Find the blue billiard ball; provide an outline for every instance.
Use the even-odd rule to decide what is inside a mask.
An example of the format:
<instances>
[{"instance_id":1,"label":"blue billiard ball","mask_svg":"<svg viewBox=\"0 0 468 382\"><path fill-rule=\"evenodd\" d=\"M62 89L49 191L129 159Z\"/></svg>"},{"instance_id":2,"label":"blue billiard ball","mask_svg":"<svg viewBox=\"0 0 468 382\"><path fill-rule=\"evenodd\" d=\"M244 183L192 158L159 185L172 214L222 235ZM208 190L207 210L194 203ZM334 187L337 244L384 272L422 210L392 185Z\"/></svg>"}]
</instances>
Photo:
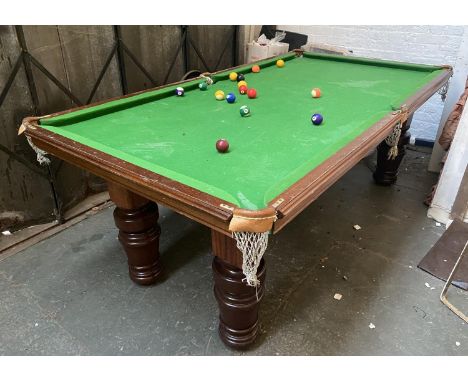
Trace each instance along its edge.
<instances>
[{"instance_id":1,"label":"blue billiard ball","mask_svg":"<svg viewBox=\"0 0 468 382\"><path fill-rule=\"evenodd\" d=\"M229 103L234 103L236 99L235 95L233 93L229 93L226 97L226 101Z\"/></svg>"},{"instance_id":2,"label":"blue billiard ball","mask_svg":"<svg viewBox=\"0 0 468 382\"><path fill-rule=\"evenodd\" d=\"M320 125L323 121L323 116L320 114L316 113L312 115L311 120L314 125Z\"/></svg>"}]
</instances>

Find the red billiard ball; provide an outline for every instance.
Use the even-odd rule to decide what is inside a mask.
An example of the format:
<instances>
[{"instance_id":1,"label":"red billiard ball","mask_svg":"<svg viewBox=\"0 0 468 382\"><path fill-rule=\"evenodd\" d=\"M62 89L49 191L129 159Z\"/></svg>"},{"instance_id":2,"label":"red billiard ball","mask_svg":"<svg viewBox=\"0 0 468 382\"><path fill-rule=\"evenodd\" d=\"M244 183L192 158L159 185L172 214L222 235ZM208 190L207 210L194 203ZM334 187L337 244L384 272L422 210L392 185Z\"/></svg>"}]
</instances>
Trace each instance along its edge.
<instances>
[{"instance_id":1,"label":"red billiard ball","mask_svg":"<svg viewBox=\"0 0 468 382\"><path fill-rule=\"evenodd\" d=\"M219 139L216 143L216 147L217 151L221 153L225 153L227 152L229 148L229 144L227 140L225 139Z\"/></svg>"},{"instance_id":2,"label":"red billiard ball","mask_svg":"<svg viewBox=\"0 0 468 382\"><path fill-rule=\"evenodd\" d=\"M256 90L252 88L250 89L248 89L247 92L248 98L252 99L256 98L257 94Z\"/></svg>"},{"instance_id":3,"label":"red billiard ball","mask_svg":"<svg viewBox=\"0 0 468 382\"><path fill-rule=\"evenodd\" d=\"M240 94L246 94L248 89L245 85L241 85L238 90L239 90Z\"/></svg>"}]
</instances>

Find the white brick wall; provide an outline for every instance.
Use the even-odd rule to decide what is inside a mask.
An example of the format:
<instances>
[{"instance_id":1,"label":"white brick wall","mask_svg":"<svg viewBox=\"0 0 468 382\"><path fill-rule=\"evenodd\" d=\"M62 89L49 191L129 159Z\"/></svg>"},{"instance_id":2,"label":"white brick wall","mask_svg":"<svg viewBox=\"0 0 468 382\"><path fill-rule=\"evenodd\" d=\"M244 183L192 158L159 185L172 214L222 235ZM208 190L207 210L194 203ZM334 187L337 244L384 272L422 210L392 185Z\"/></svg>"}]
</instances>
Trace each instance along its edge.
<instances>
[{"instance_id":1,"label":"white brick wall","mask_svg":"<svg viewBox=\"0 0 468 382\"><path fill-rule=\"evenodd\" d=\"M444 64L455 65L464 33L468 33L468 26L456 26L444 25L430 26L420 25L408 26L400 25L392 26L302 26L284 26L278 26L279 29L308 35L308 42L328 44L349 49L357 56L369 57L426 64ZM443 106L440 96L436 94L415 113L410 130L413 137L423 139L431 140L435 139L441 117Z\"/></svg>"}]
</instances>

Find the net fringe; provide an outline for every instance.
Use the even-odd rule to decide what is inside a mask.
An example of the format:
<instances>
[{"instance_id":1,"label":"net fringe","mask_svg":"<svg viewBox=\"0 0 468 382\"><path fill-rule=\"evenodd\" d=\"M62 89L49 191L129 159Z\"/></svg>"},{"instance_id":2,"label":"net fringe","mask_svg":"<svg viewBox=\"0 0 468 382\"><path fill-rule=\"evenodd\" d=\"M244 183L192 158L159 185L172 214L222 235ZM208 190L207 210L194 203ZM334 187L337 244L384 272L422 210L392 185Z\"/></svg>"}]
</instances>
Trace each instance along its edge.
<instances>
[{"instance_id":1,"label":"net fringe","mask_svg":"<svg viewBox=\"0 0 468 382\"><path fill-rule=\"evenodd\" d=\"M440 88L437 93L441 96L441 100L444 101L445 101L448 91L450 83L450 79Z\"/></svg>"},{"instance_id":2,"label":"net fringe","mask_svg":"<svg viewBox=\"0 0 468 382\"><path fill-rule=\"evenodd\" d=\"M257 271L261 260L267 248L268 242L268 232L257 233L255 232L233 232L233 237L235 238L237 247L241 252L243 256L242 270L245 276L245 280L248 285L253 287L257 287L261 284L257 277Z\"/></svg>"},{"instance_id":3,"label":"net fringe","mask_svg":"<svg viewBox=\"0 0 468 382\"><path fill-rule=\"evenodd\" d=\"M398 143L400 139L401 135L401 131L402 125L401 120L394 128L392 132L385 140L386 144L391 147L387 155L389 160L394 160L398 155L399 150L398 149Z\"/></svg>"},{"instance_id":4,"label":"net fringe","mask_svg":"<svg viewBox=\"0 0 468 382\"><path fill-rule=\"evenodd\" d=\"M212 85L213 83L213 82L212 78L206 75L202 74L201 73L200 77L203 78L208 85Z\"/></svg>"},{"instance_id":5,"label":"net fringe","mask_svg":"<svg viewBox=\"0 0 468 382\"><path fill-rule=\"evenodd\" d=\"M35 145L34 144L29 136L27 136L27 140L32 149L36 152L37 157L37 161L42 165L49 165L51 162L51 160L45 156L49 154L47 152L39 148Z\"/></svg>"}]
</instances>

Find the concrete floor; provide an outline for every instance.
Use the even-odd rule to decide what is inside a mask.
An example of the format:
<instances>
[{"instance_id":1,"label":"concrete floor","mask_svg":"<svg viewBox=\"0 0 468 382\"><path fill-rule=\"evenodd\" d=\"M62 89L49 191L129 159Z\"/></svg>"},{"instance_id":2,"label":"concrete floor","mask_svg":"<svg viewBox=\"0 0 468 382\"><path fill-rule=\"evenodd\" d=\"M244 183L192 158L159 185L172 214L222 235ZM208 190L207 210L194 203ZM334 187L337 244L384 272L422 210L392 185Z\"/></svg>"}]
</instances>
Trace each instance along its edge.
<instances>
[{"instance_id":1,"label":"concrete floor","mask_svg":"<svg viewBox=\"0 0 468 382\"><path fill-rule=\"evenodd\" d=\"M217 335L217 307L212 291L212 280L209 230L166 209L161 209L162 242L161 249L167 275L160 283L151 287L138 287L129 280L125 255L117 239L110 208L0 263L0 355L366 355L468 355L468 326L438 301L443 282L416 268L417 264L445 230L427 217L422 200L437 177L426 172L429 154L411 149L405 159L397 185L388 189L373 184L370 170L371 160L361 162L281 232L272 238L266 255L267 271L266 293L261 308L262 331L255 346L246 353L231 351L222 344ZM452 287L450 296L466 303L466 293ZM333 299L335 292L344 295L340 301ZM358 232L352 228L356 223L363 227Z\"/></svg>"}]
</instances>

